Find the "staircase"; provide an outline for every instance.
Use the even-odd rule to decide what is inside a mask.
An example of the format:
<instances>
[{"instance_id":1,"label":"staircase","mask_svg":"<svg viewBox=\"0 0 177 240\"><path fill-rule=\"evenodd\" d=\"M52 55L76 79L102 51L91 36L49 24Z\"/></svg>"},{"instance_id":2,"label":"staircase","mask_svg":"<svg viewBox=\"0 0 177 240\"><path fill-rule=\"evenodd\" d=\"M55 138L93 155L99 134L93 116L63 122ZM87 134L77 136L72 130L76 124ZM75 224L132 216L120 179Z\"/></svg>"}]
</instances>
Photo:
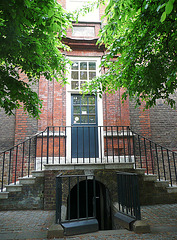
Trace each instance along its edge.
<instances>
[{"instance_id":1,"label":"staircase","mask_svg":"<svg viewBox=\"0 0 177 240\"><path fill-rule=\"evenodd\" d=\"M84 156L72 158L72 152L67 146L71 146L70 134L73 127L48 127L45 131L41 132L21 143L4 152L0 153L0 203L1 209L5 209L8 204L11 209L19 209L23 206L26 209L42 209L44 206L43 202L44 200L43 192L45 191L44 187L45 171L59 171L66 170L70 171L82 169L90 171L92 169L109 170L113 169L119 171L126 171L138 173L141 183L140 190L142 193L141 199L143 204L151 204L163 202L167 203L169 198L169 203L174 202L177 195L177 178L176 161L177 157L175 152L163 147L144 137L136 133L126 126L106 126L98 127L98 140L99 157ZM5 201L10 202L5 205ZM154 190L156 195L153 196ZM12 203L14 201L14 206Z\"/></svg>"},{"instance_id":2,"label":"staircase","mask_svg":"<svg viewBox=\"0 0 177 240\"><path fill-rule=\"evenodd\" d=\"M42 171L34 171L31 176L27 177L19 178L17 182L13 184L6 185L3 192L0 192L0 210L8 210L6 209L13 210L19 210L24 209L22 210L33 209L43 209L44 193L44 172Z\"/></svg>"}]
</instances>

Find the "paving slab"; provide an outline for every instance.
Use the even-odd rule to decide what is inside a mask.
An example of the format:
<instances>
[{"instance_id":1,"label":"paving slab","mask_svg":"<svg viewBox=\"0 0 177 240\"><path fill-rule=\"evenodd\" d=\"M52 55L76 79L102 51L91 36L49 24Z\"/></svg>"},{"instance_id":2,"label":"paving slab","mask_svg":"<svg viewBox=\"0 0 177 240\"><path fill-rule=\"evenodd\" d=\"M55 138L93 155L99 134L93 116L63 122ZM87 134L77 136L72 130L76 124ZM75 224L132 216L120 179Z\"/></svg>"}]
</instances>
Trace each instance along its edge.
<instances>
[{"instance_id":1,"label":"paving slab","mask_svg":"<svg viewBox=\"0 0 177 240\"><path fill-rule=\"evenodd\" d=\"M63 238L53 238L56 240L114 240L120 239L125 240L143 239L146 240L169 240L173 239L177 240L177 204L168 204L164 205L145 206L141 208L142 219L150 225L151 231L150 233L143 234L139 234L126 230L111 230L101 231L89 234L85 234L74 236L67 237ZM21 239L28 240L47 240L47 231L50 226L54 223L55 219L55 211L31 210L25 211L0 211L0 240L12 240L16 239L23 240Z\"/></svg>"}]
</instances>

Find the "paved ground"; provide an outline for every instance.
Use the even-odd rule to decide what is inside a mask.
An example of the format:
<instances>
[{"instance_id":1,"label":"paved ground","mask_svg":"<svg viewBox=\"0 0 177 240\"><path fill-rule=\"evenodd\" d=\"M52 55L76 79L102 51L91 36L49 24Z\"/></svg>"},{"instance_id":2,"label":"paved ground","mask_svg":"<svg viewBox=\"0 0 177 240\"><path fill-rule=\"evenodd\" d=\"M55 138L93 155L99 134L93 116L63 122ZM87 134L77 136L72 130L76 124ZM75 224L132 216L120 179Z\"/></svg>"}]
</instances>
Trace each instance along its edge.
<instances>
[{"instance_id":1,"label":"paved ground","mask_svg":"<svg viewBox=\"0 0 177 240\"><path fill-rule=\"evenodd\" d=\"M125 230L121 230L101 231L96 233L80 235L78 236L63 238L66 240L108 240L106 239L115 240L120 239L124 240L145 239L143 240L160 239L167 239L165 240L175 239L177 240L177 204L170 205L159 205L142 207L142 217L145 221L149 223L151 227L151 233L145 234L136 234L132 232ZM29 239L43 239L43 240L47 238L47 229L54 221L55 215L55 211L45 211L36 210L32 211L0 211L0 240Z\"/></svg>"}]
</instances>

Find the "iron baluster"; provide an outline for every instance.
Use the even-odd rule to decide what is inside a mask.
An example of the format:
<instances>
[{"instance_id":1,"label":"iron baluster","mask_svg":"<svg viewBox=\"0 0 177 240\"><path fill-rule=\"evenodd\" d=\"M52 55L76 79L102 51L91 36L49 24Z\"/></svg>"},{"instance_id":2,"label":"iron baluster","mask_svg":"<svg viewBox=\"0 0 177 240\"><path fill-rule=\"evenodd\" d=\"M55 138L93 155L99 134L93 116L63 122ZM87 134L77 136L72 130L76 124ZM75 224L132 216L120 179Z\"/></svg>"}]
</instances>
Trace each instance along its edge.
<instances>
[{"instance_id":1,"label":"iron baluster","mask_svg":"<svg viewBox=\"0 0 177 240\"><path fill-rule=\"evenodd\" d=\"M68 179L68 186L69 184L68 189L68 220L72 219L71 218L70 211L71 211L70 207L71 209L70 200L70 183L71 185L70 176Z\"/></svg>"},{"instance_id":2,"label":"iron baluster","mask_svg":"<svg viewBox=\"0 0 177 240\"><path fill-rule=\"evenodd\" d=\"M149 141L150 142L150 146L151 160L152 172L154 175L154 168L153 159L152 148L151 141Z\"/></svg>"},{"instance_id":3,"label":"iron baluster","mask_svg":"<svg viewBox=\"0 0 177 240\"><path fill-rule=\"evenodd\" d=\"M106 127L106 146L107 158L107 164L108 162L108 144L107 131L107 125Z\"/></svg>"},{"instance_id":4,"label":"iron baluster","mask_svg":"<svg viewBox=\"0 0 177 240\"><path fill-rule=\"evenodd\" d=\"M78 162L78 126L77 128L77 164Z\"/></svg>"},{"instance_id":5,"label":"iron baluster","mask_svg":"<svg viewBox=\"0 0 177 240\"><path fill-rule=\"evenodd\" d=\"M138 141L139 147L140 161L140 165L142 169L142 162L141 153L141 149L140 136L138 134Z\"/></svg>"},{"instance_id":6,"label":"iron baluster","mask_svg":"<svg viewBox=\"0 0 177 240\"><path fill-rule=\"evenodd\" d=\"M61 130L59 126L59 151L58 149L59 153L59 165L60 163L60 148L61 150L60 145L60 132Z\"/></svg>"},{"instance_id":7,"label":"iron baluster","mask_svg":"<svg viewBox=\"0 0 177 240\"><path fill-rule=\"evenodd\" d=\"M128 126L127 129L127 138L128 150L129 162L131 162L131 148L130 135L130 131Z\"/></svg>"},{"instance_id":8,"label":"iron baluster","mask_svg":"<svg viewBox=\"0 0 177 240\"><path fill-rule=\"evenodd\" d=\"M85 159L84 158L84 126L83 129L83 164Z\"/></svg>"},{"instance_id":9,"label":"iron baluster","mask_svg":"<svg viewBox=\"0 0 177 240\"><path fill-rule=\"evenodd\" d=\"M159 164L158 153L157 148L157 144L155 144L156 154L157 164L158 174L159 182L160 180L160 173Z\"/></svg>"},{"instance_id":10,"label":"iron baluster","mask_svg":"<svg viewBox=\"0 0 177 240\"><path fill-rule=\"evenodd\" d=\"M36 158L37 156L37 136L36 134L35 141L35 150L34 163L34 167L35 165L34 169L37 170L36 168L37 164Z\"/></svg>"},{"instance_id":11,"label":"iron baluster","mask_svg":"<svg viewBox=\"0 0 177 240\"><path fill-rule=\"evenodd\" d=\"M8 186L10 184L11 174L11 161L12 153L12 149L10 149L9 158L9 168L8 181Z\"/></svg>"},{"instance_id":12,"label":"iron baluster","mask_svg":"<svg viewBox=\"0 0 177 240\"><path fill-rule=\"evenodd\" d=\"M4 177L4 173L5 159L5 151L3 154L3 159L2 172L2 178L1 189L1 193L3 191Z\"/></svg>"},{"instance_id":13,"label":"iron baluster","mask_svg":"<svg viewBox=\"0 0 177 240\"><path fill-rule=\"evenodd\" d=\"M111 133L112 145L112 149L113 161L114 163L114 144L113 133L113 129L111 125Z\"/></svg>"},{"instance_id":14,"label":"iron baluster","mask_svg":"<svg viewBox=\"0 0 177 240\"><path fill-rule=\"evenodd\" d=\"M137 166L136 152L135 147L135 137L133 133L133 152L135 165L135 170Z\"/></svg>"},{"instance_id":15,"label":"iron baluster","mask_svg":"<svg viewBox=\"0 0 177 240\"><path fill-rule=\"evenodd\" d=\"M100 146L101 160L101 164L103 162L102 149L102 127L100 125Z\"/></svg>"},{"instance_id":16,"label":"iron baluster","mask_svg":"<svg viewBox=\"0 0 177 240\"><path fill-rule=\"evenodd\" d=\"M65 154L64 152L65 156L65 164L66 162L66 126L65 129L65 139L64 137L65 141L65 149L64 147L65 150Z\"/></svg>"},{"instance_id":17,"label":"iron baluster","mask_svg":"<svg viewBox=\"0 0 177 240\"><path fill-rule=\"evenodd\" d=\"M97 163L96 154L97 156L96 151L97 151L96 146L96 127L94 127L94 141L95 145L94 143L95 149L95 163Z\"/></svg>"},{"instance_id":18,"label":"iron baluster","mask_svg":"<svg viewBox=\"0 0 177 240\"><path fill-rule=\"evenodd\" d=\"M18 155L18 144L16 147L16 155L15 168L15 174L14 185L16 185L16 181L17 177L16 174L17 176L17 169Z\"/></svg>"},{"instance_id":19,"label":"iron baluster","mask_svg":"<svg viewBox=\"0 0 177 240\"><path fill-rule=\"evenodd\" d=\"M31 151L31 139L29 139L29 152L28 165L28 178L30 174L30 165Z\"/></svg>"},{"instance_id":20,"label":"iron baluster","mask_svg":"<svg viewBox=\"0 0 177 240\"><path fill-rule=\"evenodd\" d=\"M173 151L173 160L175 173L176 182L177 184L177 173L175 159L175 153Z\"/></svg>"},{"instance_id":21,"label":"iron baluster","mask_svg":"<svg viewBox=\"0 0 177 240\"><path fill-rule=\"evenodd\" d=\"M88 127L88 134L89 146L89 164L90 162L90 139L91 141L90 136L90 127Z\"/></svg>"},{"instance_id":22,"label":"iron baluster","mask_svg":"<svg viewBox=\"0 0 177 240\"><path fill-rule=\"evenodd\" d=\"M74 130L74 128L75 127L71 126L71 144L70 142L71 146L71 163L73 163L73 156L72 158L73 154L73 150L72 146L73 138L73 134L72 134Z\"/></svg>"},{"instance_id":23,"label":"iron baluster","mask_svg":"<svg viewBox=\"0 0 177 240\"><path fill-rule=\"evenodd\" d=\"M49 161L49 127L47 127L47 158L46 162L48 165Z\"/></svg>"},{"instance_id":24,"label":"iron baluster","mask_svg":"<svg viewBox=\"0 0 177 240\"><path fill-rule=\"evenodd\" d=\"M161 146L161 150L162 160L163 166L164 178L166 181L166 175L165 168L164 159L163 152L163 148Z\"/></svg>"},{"instance_id":25,"label":"iron baluster","mask_svg":"<svg viewBox=\"0 0 177 240\"><path fill-rule=\"evenodd\" d=\"M118 148L118 152L119 164L120 162L120 155L119 142L119 127L117 125L117 142Z\"/></svg>"},{"instance_id":26,"label":"iron baluster","mask_svg":"<svg viewBox=\"0 0 177 240\"><path fill-rule=\"evenodd\" d=\"M24 156L25 146L25 142L23 142L23 146L22 159L22 168L21 177L23 177L23 173L24 163Z\"/></svg>"},{"instance_id":27,"label":"iron baluster","mask_svg":"<svg viewBox=\"0 0 177 240\"><path fill-rule=\"evenodd\" d=\"M173 185L172 182L171 169L169 156L169 152L167 148L167 153L168 165L169 169L170 181L171 187Z\"/></svg>"},{"instance_id":28,"label":"iron baluster","mask_svg":"<svg viewBox=\"0 0 177 240\"><path fill-rule=\"evenodd\" d=\"M42 133L41 146L41 169L42 171L43 163L43 131Z\"/></svg>"},{"instance_id":29,"label":"iron baluster","mask_svg":"<svg viewBox=\"0 0 177 240\"><path fill-rule=\"evenodd\" d=\"M126 155L125 148L125 144L124 131L124 126L122 127L123 135L123 141L124 155L124 160L126 163Z\"/></svg>"},{"instance_id":30,"label":"iron baluster","mask_svg":"<svg viewBox=\"0 0 177 240\"><path fill-rule=\"evenodd\" d=\"M144 148L145 154L146 166L147 174L149 174L148 169L148 165L147 156L146 145L146 141L144 137Z\"/></svg>"},{"instance_id":31,"label":"iron baluster","mask_svg":"<svg viewBox=\"0 0 177 240\"><path fill-rule=\"evenodd\" d=\"M52 162L54 165L54 150L55 140L54 139L55 127L53 127L53 151Z\"/></svg>"}]
</instances>

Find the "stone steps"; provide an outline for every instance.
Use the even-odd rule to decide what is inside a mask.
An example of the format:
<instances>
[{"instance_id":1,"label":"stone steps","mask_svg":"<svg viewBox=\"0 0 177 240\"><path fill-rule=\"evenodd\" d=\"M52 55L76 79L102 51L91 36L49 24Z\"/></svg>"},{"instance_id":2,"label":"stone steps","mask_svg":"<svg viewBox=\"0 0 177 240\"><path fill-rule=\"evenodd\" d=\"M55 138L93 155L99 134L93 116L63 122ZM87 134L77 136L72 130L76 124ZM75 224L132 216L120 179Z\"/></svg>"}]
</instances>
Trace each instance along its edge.
<instances>
[{"instance_id":1,"label":"stone steps","mask_svg":"<svg viewBox=\"0 0 177 240\"><path fill-rule=\"evenodd\" d=\"M158 177L158 176L154 174L155 175L151 174L148 175L146 174L145 173L146 170L144 169L138 168L140 169L135 169L135 171L136 173L141 175L143 176L143 180L149 182L154 182L155 186L155 187L160 188L165 188L167 192L167 193L171 194L169 193L177 193L177 186L170 186L170 182L167 180L160 180L159 182Z\"/></svg>"},{"instance_id":2,"label":"stone steps","mask_svg":"<svg viewBox=\"0 0 177 240\"><path fill-rule=\"evenodd\" d=\"M36 178L44 177L44 172L42 171L33 171L31 176L27 177L27 176L19 178L17 183L15 184L6 185L4 191L2 192L0 192L0 199L8 199L8 196L10 192L21 192L23 187L23 185L31 185L35 184Z\"/></svg>"},{"instance_id":3,"label":"stone steps","mask_svg":"<svg viewBox=\"0 0 177 240\"><path fill-rule=\"evenodd\" d=\"M146 181L153 181L153 182L157 180L157 175L152 175L154 174L150 175L146 175L146 173L143 177L143 180Z\"/></svg>"},{"instance_id":4,"label":"stone steps","mask_svg":"<svg viewBox=\"0 0 177 240\"><path fill-rule=\"evenodd\" d=\"M14 185L10 184L12 185L6 185L6 191L9 192L21 192L22 190L22 185L18 184Z\"/></svg>"}]
</instances>

